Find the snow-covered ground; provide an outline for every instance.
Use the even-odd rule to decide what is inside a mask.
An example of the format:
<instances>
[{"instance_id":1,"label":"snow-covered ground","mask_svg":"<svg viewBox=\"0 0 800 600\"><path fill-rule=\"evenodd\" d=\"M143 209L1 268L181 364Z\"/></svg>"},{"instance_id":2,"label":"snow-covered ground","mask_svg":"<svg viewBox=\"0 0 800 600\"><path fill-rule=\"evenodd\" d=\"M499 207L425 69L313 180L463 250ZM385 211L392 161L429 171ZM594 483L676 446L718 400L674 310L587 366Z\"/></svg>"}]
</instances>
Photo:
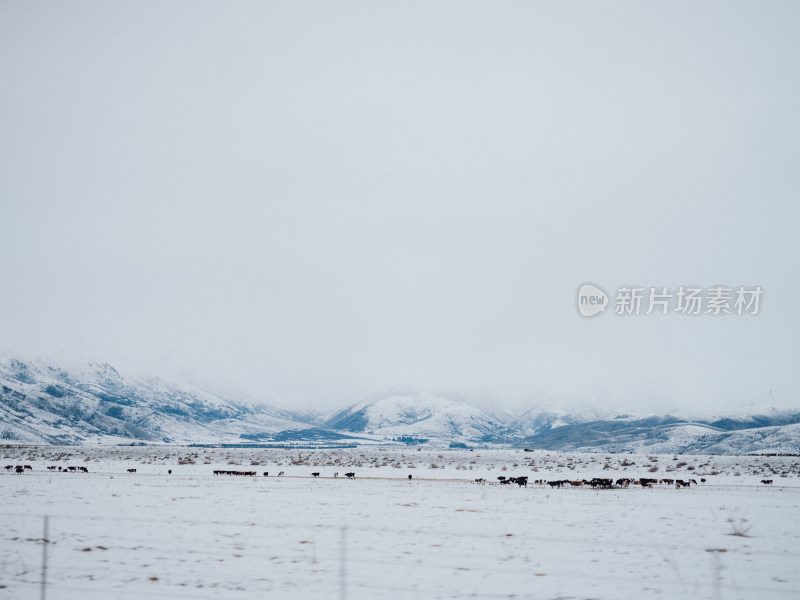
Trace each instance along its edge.
<instances>
[{"instance_id":1,"label":"snow-covered ground","mask_svg":"<svg viewBox=\"0 0 800 600\"><path fill-rule=\"evenodd\" d=\"M800 594L800 478L800 457L780 457L559 454L513 450L435 451L377 448L316 451L166 447L60 447L1 448L2 465L30 464L22 475L0 470L3 519L0 523L0 598L40 598L43 551L47 554L47 599L119 598L477 598L797 598ZM605 490L582 487L554 489L532 483L537 479L586 479L640 477L708 480L684 490L664 485ZM498 476L528 475L528 488L495 484ZM219 469L258 472L256 477L214 476ZM63 473L46 467L85 466L90 473ZM44 516L48 515L48 543L42 544ZM475 478L487 478L488 485L475 484Z\"/></svg>"}]
</instances>

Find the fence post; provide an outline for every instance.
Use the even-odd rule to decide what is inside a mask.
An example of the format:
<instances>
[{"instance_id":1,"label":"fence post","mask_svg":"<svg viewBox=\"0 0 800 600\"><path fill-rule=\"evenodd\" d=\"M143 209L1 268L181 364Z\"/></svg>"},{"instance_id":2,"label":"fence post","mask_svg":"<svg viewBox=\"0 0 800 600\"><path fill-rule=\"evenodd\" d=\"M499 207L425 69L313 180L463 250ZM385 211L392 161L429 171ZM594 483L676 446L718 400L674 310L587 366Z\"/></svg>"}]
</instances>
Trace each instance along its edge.
<instances>
[{"instance_id":1,"label":"fence post","mask_svg":"<svg viewBox=\"0 0 800 600\"><path fill-rule=\"evenodd\" d=\"M49 542L49 516L44 516L43 536L42 543L42 561L41 584L41 591L40 596L41 600L46 600L46 582L47 560L47 556L48 554L47 549Z\"/></svg>"},{"instance_id":2,"label":"fence post","mask_svg":"<svg viewBox=\"0 0 800 600\"><path fill-rule=\"evenodd\" d=\"M346 600L346 528L344 525L341 529L340 546L340 600Z\"/></svg>"},{"instance_id":3,"label":"fence post","mask_svg":"<svg viewBox=\"0 0 800 600\"><path fill-rule=\"evenodd\" d=\"M712 556L712 576L713 586L712 588L713 600L721 600L720 581L720 562L719 553L725 550L717 549L710 549Z\"/></svg>"}]
</instances>

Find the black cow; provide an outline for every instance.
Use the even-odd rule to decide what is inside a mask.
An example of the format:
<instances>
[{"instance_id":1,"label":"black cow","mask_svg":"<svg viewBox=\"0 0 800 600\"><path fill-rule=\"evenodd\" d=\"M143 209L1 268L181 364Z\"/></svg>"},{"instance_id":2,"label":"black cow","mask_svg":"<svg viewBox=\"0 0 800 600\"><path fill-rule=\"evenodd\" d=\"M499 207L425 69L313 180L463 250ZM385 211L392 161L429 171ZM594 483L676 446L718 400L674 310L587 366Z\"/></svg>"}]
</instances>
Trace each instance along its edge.
<instances>
[{"instance_id":1,"label":"black cow","mask_svg":"<svg viewBox=\"0 0 800 600\"><path fill-rule=\"evenodd\" d=\"M318 472L314 472L313 471L312 476L316 478L317 477L319 477L320 473Z\"/></svg>"},{"instance_id":2,"label":"black cow","mask_svg":"<svg viewBox=\"0 0 800 600\"><path fill-rule=\"evenodd\" d=\"M268 472L263 472L263 476L266 477L268 477Z\"/></svg>"},{"instance_id":3,"label":"black cow","mask_svg":"<svg viewBox=\"0 0 800 600\"><path fill-rule=\"evenodd\" d=\"M345 476L348 478L352 479L355 477L355 473L353 472L348 472L350 473L345 473Z\"/></svg>"},{"instance_id":4,"label":"black cow","mask_svg":"<svg viewBox=\"0 0 800 600\"><path fill-rule=\"evenodd\" d=\"M412 480L412 475L410 474L409 473L408 478L409 481Z\"/></svg>"},{"instance_id":5,"label":"black cow","mask_svg":"<svg viewBox=\"0 0 800 600\"><path fill-rule=\"evenodd\" d=\"M22 474L24 473L24 469L23 466L19 465L15 467L15 473L18 474Z\"/></svg>"},{"instance_id":6,"label":"black cow","mask_svg":"<svg viewBox=\"0 0 800 600\"><path fill-rule=\"evenodd\" d=\"M765 485L771 485L773 484L773 480L771 479L767 480L761 480L761 483Z\"/></svg>"},{"instance_id":7,"label":"black cow","mask_svg":"<svg viewBox=\"0 0 800 600\"><path fill-rule=\"evenodd\" d=\"M134 468L130 468L126 470L128 471L126 472L131 473L136 473L136 469ZM217 474L219 473L215 471L215 474Z\"/></svg>"},{"instance_id":8,"label":"black cow","mask_svg":"<svg viewBox=\"0 0 800 600\"><path fill-rule=\"evenodd\" d=\"M517 477L515 482L519 485L517 486L523 487L521 486L527 487L528 480L528 476L524 476L520 477Z\"/></svg>"},{"instance_id":9,"label":"black cow","mask_svg":"<svg viewBox=\"0 0 800 600\"><path fill-rule=\"evenodd\" d=\"M613 484L613 480L608 478L594 478L587 482L592 488L611 489Z\"/></svg>"}]
</instances>

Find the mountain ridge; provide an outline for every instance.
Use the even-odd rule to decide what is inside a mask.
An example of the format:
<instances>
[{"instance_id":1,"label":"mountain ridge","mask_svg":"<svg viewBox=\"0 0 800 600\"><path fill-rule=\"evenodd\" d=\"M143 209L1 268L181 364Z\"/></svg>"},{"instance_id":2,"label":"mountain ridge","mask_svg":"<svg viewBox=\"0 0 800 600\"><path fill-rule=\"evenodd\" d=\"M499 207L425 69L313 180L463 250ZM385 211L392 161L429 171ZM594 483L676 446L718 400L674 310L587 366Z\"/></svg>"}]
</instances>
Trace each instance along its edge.
<instances>
[{"instance_id":1,"label":"mountain ridge","mask_svg":"<svg viewBox=\"0 0 800 600\"><path fill-rule=\"evenodd\" d=\"M0 354L0 439L9 442L61 444L176 443L347 443L351 444L400 442L462 447L498 444L553 451L638 452L738 452L763 451L800 452L800 408L751 406L702 414L625 414L612 416L598 407L569 410L549 401L514 416L474 401L462 392L439 392L398 386L367 396L338 411L322 414L277 407L224 386L200 386L153 376L131 376L100 360L72 362Z\"/></svg>"}]
</instances>

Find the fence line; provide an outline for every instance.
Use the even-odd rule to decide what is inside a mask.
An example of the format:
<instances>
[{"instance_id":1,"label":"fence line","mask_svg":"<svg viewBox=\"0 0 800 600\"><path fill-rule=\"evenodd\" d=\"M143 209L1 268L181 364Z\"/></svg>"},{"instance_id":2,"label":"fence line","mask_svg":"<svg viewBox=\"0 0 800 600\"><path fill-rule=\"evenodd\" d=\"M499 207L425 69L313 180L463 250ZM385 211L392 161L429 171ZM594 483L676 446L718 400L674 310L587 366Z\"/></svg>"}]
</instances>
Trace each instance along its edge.
<instances>
[{"instance_id":1,"label":"fence line","mask_svg":"<svg viewBox=\"0 0 800 600\"><path fill-rule=\"evenodd\" d=\"M68 567L48 566L48 547L58 547L59 542L50 537L51 519L76 522L118 522L145 523L155 525L217 525L225 527L245 527L246 538L238 542L214 543L215 552L195 549L182 551L189 556L218 557L221 551L242 551L242 546L257 545L259 538L252 539L250 527L259 526L264 528L285 530L289 534L299 530L329 534L335 538L335 532L339 532L338 552L334 550L335 542L329 541L327 551L319 552L316 539L311 542L312 564L319 560L332 565L339 563L338 587L340 600L346 600L348 589L348 567L352 565L365 565L381 567L400 567L424 571L457 572L462 566L434 560L429 563L407 562L392 549L386 560L372 558L371 549L358 546L358 540L351 542L348 538L349 533L383 536L410 532L406 530L390 530L371 527L281 523L256 523L251 520L241 521L152 519L143 517L103 517L68 515L61 516L5 515L12 518L43 519L43 535L41 539L31 538L27 541L42 544L40 581L30 581L25 578L14 580L21 584L40 586L40 600L46 600L47 589L93 593L142 595L141 591L126 591L106 588L77 587L68 583L60 583L54 588L48 577L61 581L73 571ZM743 586L720 582L720 550L698 547L678 548L661 544L637 543L614 539L614 548L629 549L667 550L671 553L710 553L710 581L696 581L689 584L694 590L710 590L714 600L721 598L722 591L755 592L760 594L787 595L797 594L798 590L789 589ZM416 536L456 543L466 539L503 541L505 534L490 535L472 532L428 531L417 530L412 532ZM620 576L554 570L548 567L547 576L620 583ZM551 545L585 545L587 540L536 537L517 532L513 535L528 541L541 542ZM388 585L358 583L356 587L361 590L397 592L433 593L431 589L396 588ZM471 566L466 570L498 576L520 576L519 570L502 566L494 567ZM158 590L147 591L147 595L169 598L206 597L193 592L189 595ZM124 576L141 577L143 571L113 568L104 569L104 574L120 577ZM660 581L659 585L670 588L683 587L682 593L686 593L686 585L677 568L670 564L677 576L675 581ZM165 540L158 541L147 550L157 552L160 547L166 552L176 550ZM507 594L484 593L473 590L469 595L479 598L507 598ZM800 553L790 552L768 552L775 556L798 558ZM732 549L724 552L736 555L749 555L748 550ZM132 551L141 548L116 546L109 549ZM180 538L176 544L180 547L186 543L186 538ZM356 544L356 552L351 554L349 544ZM218 593L232 593L225 588L218 588ZM64 537L78 533L66 531ZM469 549L480 554L481 548ZM519 548L511 551L519 553Z\"/></svg>"},{"instance_id":2,"label":"fence line","mask_svg":"<svg viewBox=\"0 0 800 600\"><path fill-rule=\"evenodd\" d=\"M147 523L166 525L217 525L229 527L254 527L290 530L304 529L312 531L339 531L342 525L286 522L259 522L251 520L240 521L232 520L172 519L160 519L144 517L81 516L64 514L58 515L37 515L14 513L3 513L7 517L16 518L41 519L45 518L63 520ZM350 532L386 535L394 535L412 533L416 536L424 536L439 539L444 535L462 539L469 538L477 540L494 540L506 537L508 533L487 534L471 531L460 532L414 529L415 530L368 527L350 524L346 527ZM562 537L556 538L539 536L515 529L516 524L511 523L507 529L514 531L513 536L523 538L527 541L549 544L555 543L581 545L586 543L587 539ZM674 546L658 542L637 542L617 539L614 540L614 546L634 549L661 550L674 550ZM759 555L788 556L800 557L800 552L758 550ZM747 554L747 550L727 549L727 553L740 553ZM703 547L697 550L708 551L715 550ZM692 550L685 545L683 549Z\"/></svg>"}]
</instances>

